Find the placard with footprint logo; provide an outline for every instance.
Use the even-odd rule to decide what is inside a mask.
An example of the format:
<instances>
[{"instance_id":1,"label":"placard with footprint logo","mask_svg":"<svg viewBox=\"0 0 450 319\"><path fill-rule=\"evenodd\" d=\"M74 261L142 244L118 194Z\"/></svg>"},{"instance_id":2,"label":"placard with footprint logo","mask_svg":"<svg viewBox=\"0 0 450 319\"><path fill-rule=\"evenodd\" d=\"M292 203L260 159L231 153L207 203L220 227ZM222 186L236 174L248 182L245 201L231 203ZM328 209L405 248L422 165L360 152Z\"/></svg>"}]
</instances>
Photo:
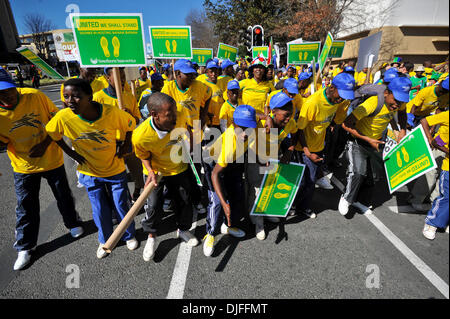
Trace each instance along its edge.
<instances>
[{"instance_id":1,"label":"placard with footprint logo","mask_svg":"<svg viewBox=\"0 0 450 319\"><path fill-rule=\"evenodd\" d=\"M116 67L134 67L146 65L145 44L144 38L142 14L123 13L111 14L99 14L80 13L69 15L72 22L72 28L75 40L79 53L82 67L103 67L107 66Z\"/></svg>"},{"instance_id":2,"label":"placard with footprint logo","mask_svg":"<svg viewBox=\"0 0 450 319\"><path fill-rule=\"evenodd\" d=\"M164 59L192 59L193 57L192 51L191 26L150 26L149 29L152 51L155 58Z\"/></svg>"},{"instance_id":3,"label":"placard with footprint logo","mask_svg":"<svg viewBox=\"0 0 450 319\"><path fill-rule=\"evenodd\" d=\"M276 161L271 162L272 169L266 172L260 188L261 190L252 208L251 215L259 216L286 217L294 201L302 179L305 165L296 163L283 164Z\"/></svg>"},{"instance_id":4,"label":"placard with footprint logo","mask_svg":"<svg viewBox=\"0 0 450 319\"><path fill-rule=\"evenodd\" d=\"M423 130L422 126L419 126L412 131L397 145L388 152L384 158L384 163L390 192L392 193L412 181L431 170L437 167L436 163L427 139Z\"/></svg>"},{"instance_id":5,"label":"placard with footprint logo","mask_svg":"<svg viewBox=\"0 0 450 319\"><path fill-rule=\"evenodd\" d=\"M200 66L206 66L206 61L213 58L213 49L211 48L193 48L193 61L194 61Z\"/></svg>"}]
</instances>

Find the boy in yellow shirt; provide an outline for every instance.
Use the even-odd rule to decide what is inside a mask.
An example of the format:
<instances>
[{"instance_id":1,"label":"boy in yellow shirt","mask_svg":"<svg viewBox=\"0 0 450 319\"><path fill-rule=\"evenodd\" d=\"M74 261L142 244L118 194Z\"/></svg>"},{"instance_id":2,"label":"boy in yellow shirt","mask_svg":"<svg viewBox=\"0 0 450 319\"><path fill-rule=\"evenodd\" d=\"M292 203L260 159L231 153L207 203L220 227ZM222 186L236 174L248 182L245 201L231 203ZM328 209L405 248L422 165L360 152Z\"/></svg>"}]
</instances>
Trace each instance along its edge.
<instances>
[{"instance_id":1,"label":"boy in yellow shirt","mask_svg":"<svg viewBox=\"0 0 450 319\"><path fill-rule=\"evenodd\" d=\"M152 85L152 84L149 78L148 79L147 71L146 67L140 67L139 70L139 77L136 81L135 85L136 89L136 97L139 98L140 98L143 91L147 89L151 89Z\"/></svg>"},{"instance_id":2,"label":"boy in yellow shirt","mask_svg":"<svg viewBox=\"0 0 450 319\"><path fill-rule=\"evenodd\" d=\"M192 186L190 169L187 163L172 157L179 154L182 149L179 143L183 143L182 139L186 133L186 112L183 108L178 112L175 100L166 94L155 92L149 97L148 104L150 108L150 117L139 126L135 131L132 139L137 155L143 163L143 170L146 180L146 186L153 182L156 186L147 200L146 215L142 222L143 230L149 234L143 253L143 260L148 261L153 258L156 246L156 234L164 214L163 207L164 200L163 191L166 186L171 195L173 203L177 229L177 236L183 240L190 246L196 246L200 242L188 231L191 227L193 218L192 201ZM156 174L162 175L161 180L157 184ZM178 151L174 151L173 147L179 147Z\"/></svg>"},{"instance_id":3,"label":"boy in yellow shirt","mask_svg":"<svg viewBox=\"0 0 450 319\"><path fill-rule=\"evenodd\" d=\"M220 121L220 125L222 133L230 126L232 125L233 121L233 114L235 110L238 105L239 92L240 88L239 81L233 80L227 83L227 95L228 99L224 102L221 108L219 117Z\"/></svg>"},{"instance_id":4,"label":"boy in yellow shirt","mask_svg":"<svg viewBox=\"0 0 450 319\"><path fill-rule=\"evenodd\" d=\"M31 251L36 248L38 237L40 220L39 211L39 197L41 178L46 179L55 197L59 211L63 218L64 224L70 231L72 237L77 238L83 234L83 229L76 213L74 200L67 180L62 152L45 131L45 126L58 111L56 107L47 96L35 89L27 88L16 88L16 85L4 69L0 67L0 146L6 146L14 173L14 185L17 197L15 239L14 247L18 252L18 257L14 266L14 270L23 269L31 260Z\"/></svg>"},{"instance_id":5,"label":"boy in yellow shirt","mask_svg":"<svg viewBox=\"0 0 450 319\"><path fill-rule=\"evenodd\" d=\"M114 106L99 103L92 100L92 89L88 83L81 79L69 79L64 85L65 108L57 113L45 127L50 136L62 149L68 155L78 163L79 181L86 189L91 203L94 221L98 229L98 236L99 246L97 250L97 258L104 258L107 254L101 246L106 242L113 232L112 217L112 211L107 191L111 192L115 208L121 219L125 216L130 207L130 198L128 189L125 165L123 157L131 146L131 134L136 125L132 116ZM126 231L122 238L127 244L129 251L137 248L138 244L134 236L136 231L133 222ZM120 131L120 136L125 136L125 141L117 151L116 131ZM63 135L71 140L73 149L64 142Z\"/></svg>"},{"instance_id":6,"label":"boy in yellow shirt","mask_svg":"<svg viewBox=\"0 0 450 319\"><path fill-rule=\"evenodd\" d=\"M425 220L423 234L427 239L434 240L437 228L445 229L449 223L449 143L449 110L430 116L429 116L421 120L421 123L424 128L425 133L431 146L443 152L446 156L442 164L442 169L439 180L439 197L434 200L432 207ZM430 131L430 126L441 125L435 137L432 137Z\"/></svg>"},{"instance_id":7,"label":"boy in yellow shirt","mask_svg":"<svg viewBox=\"0 0 450 319\"><path fill-rule=\"evenodd\" d=\"M374 184L373 180L380 179L384 174L384 168L381 155L380 144L385 144L381 139L384 131L394 118L395 115L398 111L398 119L400 128L400 132L398 138L398 143L406 134L406 107L405 103L409 101L409 92L411 88L411 81L405 77L395 77L388 85L384 95L384 106L378 114L370 116L376 110L378 103L378 97L374 96L370 97L357 107L353 111L345 120L342 126L344 130L350 133L352 136L347 143L347 155L350 164L348 168L346 190L340 200L338 209L341 215L347 215L350 205L357 207L365 214L370 214L373 212L364 204L357 200L360 196L363 202L370 202Z\"/></svg>"}]
</instances>

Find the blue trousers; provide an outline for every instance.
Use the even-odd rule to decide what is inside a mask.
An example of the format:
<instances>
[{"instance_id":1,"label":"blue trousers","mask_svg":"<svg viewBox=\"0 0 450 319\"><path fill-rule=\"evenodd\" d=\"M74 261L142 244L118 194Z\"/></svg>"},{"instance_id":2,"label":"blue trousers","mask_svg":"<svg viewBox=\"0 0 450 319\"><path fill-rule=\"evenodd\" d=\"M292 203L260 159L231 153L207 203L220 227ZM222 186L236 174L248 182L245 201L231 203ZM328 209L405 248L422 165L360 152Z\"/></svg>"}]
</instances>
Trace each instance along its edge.
<instances>
[{"instance_id":1,"label":"blue trousers","mask_svg":"<svg viewBox=\"0 0 450 319\"><path fill-rule=\"evenodd\" d=\"M78 215L75 209L75 203L68 182L64 166L63 164L61 167L45 172L30 174L14 173L14 183L17 200L16 213L16 241L13 247L18 251L33 249L37 244L40 221L40 206L39 197L41 178L46 179L56 199L58 209L62 216L65 227L69 229L80 226L81 222L78 219Z\"/></svg>"},{"instance_id":2,"label":"blue trousers","mask_svg":"<svg viewBox=\"0 0 450 319\"><path fill-rule=\"evenodd\" d=\"M225 173L220 178L226 196L231 209L231 227L237 227L244 211L244 198L243 174L244 168L243 164L229 164L225 170ZM219 232L222 224L226 222L226 218L219 198L214 189L211 178L211 174L214 168L215 164L213 161L211 164L203 163L205 174L205 179L207 182L209 203L207 208L206 227L207 233L214 236Z\"/></svg>"},{"instance_id":3,"label":"blue trousers","mask_svg":"<svg viewBox=\"0 0 450 319\"><path fill-rule=\"evenodd\" d=\"M306 165L304 173L297 196L295 200L296 210L298 212L304 211L309 208L311 208L311 204L312 200L315 190L315 184L321 171L321 166L324 163L315 163L308 158L303 152L299 153L299 157L301 158L301 162ZM323 151L315 153L323 158Z\"/></svg>"},{"instance_id":4,"label":"blue trousers","mask_svg":"<svg viewBox=\"0 0 450 319\"><path fill-rule=\"evenodd\" d=\"M102 245L106 242L113 232L112 217L112 209L108 193L112 195L115 208L121 220L122 220L128 211L131 205L131 200L127 183L126 171L111 177L96 177L83 174L80 173L79 182L86 188L92 207L94 221L98 229L98 240ZM135 234L135 223L133 221L121 239L124 241L134 238Z\"/></svg>"},{"instance_id":5,"label":"blue trousers","mask_svg":"<svg viewBox=\"0 0 450 319\"><path fill-rule=\"evenodd\" d=\"M443 170L440 175L439 182L439 197L434 200L431 211L429 211L425 221L426 224L439 228L447 228L449 221L449 171L445 171Z\"/></svg>"}]
</instances>

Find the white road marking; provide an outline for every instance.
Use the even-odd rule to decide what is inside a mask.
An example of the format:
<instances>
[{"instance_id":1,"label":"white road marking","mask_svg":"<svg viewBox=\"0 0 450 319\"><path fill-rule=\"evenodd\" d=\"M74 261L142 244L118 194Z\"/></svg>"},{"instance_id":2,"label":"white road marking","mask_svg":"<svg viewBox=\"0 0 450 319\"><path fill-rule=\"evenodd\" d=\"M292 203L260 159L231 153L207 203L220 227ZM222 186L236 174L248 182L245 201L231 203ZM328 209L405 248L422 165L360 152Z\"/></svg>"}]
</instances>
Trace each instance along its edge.
<instances>
[{"instance_id":1,"label":"white road marking","mask_svg":"<svg viewBox=\"0 0 450 319\"><path fill-rule=\"evenodd\" d=\"M166 299L183 299L185 286L190 260L192 248L182 241L179 250L177 258L175 265L173 274L168 293ZM195 229L197 225L197 212L195 211L193 215L193 222L190 231L195 233Z\"/></svg>"},{"instance_id":2,"label":"white road marking","mask_svg":"<svg viewBox=\"0 0 450 319\"><path fill-rule=\"evenodd\" d=\"M402 206L388 206L389 210L390 210L395 213L399 214L400 213L419 213L410 205L404 205Z\"/></svg>"},{"instance_id":3,"label":"white road marking","mask_svg":"<svg viewBox=\"0 0 450 319\"><path fill-rule=\"evenodd\" d=\"M447 299L449 299L449 285L442 279L427 265L410 249L390 230L374 215L365 215L369 220L390 242L412 263Z\"/></svg>"}]
</instances>

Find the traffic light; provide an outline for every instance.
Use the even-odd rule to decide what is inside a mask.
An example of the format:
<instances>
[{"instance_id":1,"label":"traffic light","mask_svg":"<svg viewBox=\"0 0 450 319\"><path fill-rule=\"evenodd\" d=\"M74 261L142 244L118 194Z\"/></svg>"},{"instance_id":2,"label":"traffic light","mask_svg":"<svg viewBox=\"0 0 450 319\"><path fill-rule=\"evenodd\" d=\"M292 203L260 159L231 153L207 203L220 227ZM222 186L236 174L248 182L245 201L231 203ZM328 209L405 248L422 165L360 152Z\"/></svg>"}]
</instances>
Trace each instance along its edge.
<instances>
[{"instance_id":1,"label":"traffic light","mask_svg":"<svg viewBox=\"0 0 450 319\"><path fill-rule=\"evenodd\" d=\"M249 26L246 31L243 37L244 37L244 44L247 48L248 51L251 51L253 46L253 40L252 33L253 27L251 26Z\"/></svg>"},{"instance_id":2,"label":"traffic light","mask_svg":"<svg viewBox=\"0 0 450 319\"><path fill-rule=\"evenodd\" d=\"M262 26L258 25L256 25L255 27L254 25L252 32L253 46L264 46L264 30Z\"/></svg>"}]
</instances>

